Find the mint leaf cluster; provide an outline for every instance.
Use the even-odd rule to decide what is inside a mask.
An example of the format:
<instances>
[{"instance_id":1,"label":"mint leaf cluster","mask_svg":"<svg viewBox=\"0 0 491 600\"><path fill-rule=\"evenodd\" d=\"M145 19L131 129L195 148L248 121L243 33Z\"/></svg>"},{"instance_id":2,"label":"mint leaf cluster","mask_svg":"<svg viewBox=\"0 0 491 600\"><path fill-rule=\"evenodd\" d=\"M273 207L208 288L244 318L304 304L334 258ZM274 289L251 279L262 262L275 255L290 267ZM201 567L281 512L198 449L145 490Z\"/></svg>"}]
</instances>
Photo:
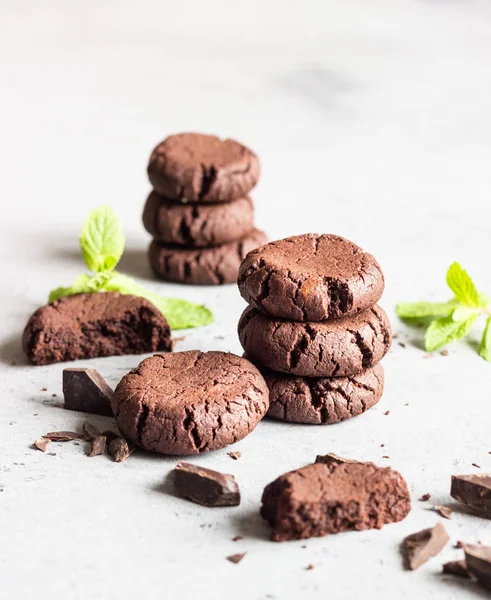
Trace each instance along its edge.
<instances>
[{"instance_id":1,"label":"mint leaf cluster","mask_svg":"<svg viewBox=\"0 0 491 600\"><path fill-rule=\"evenodd\" d=\"M80 237L80 244L85 264L92 273L79 275L70 287L58 287L49 294L49 302L53 302L64 296L105 291L110 291L139 296L147 299L163 313L172 329L192 328L209 324L213 322L213 314L205 307L185 300L173 298L165 298L137 283L130 277L118 272L115 268L123 254L125 241L120 221L118 217L110 207L102 206L91 211L81 230Z\"/></svg>"},{"instance_id":2,"label":"mint leaf cluster","mask_svg":"<svg viewBox=\"0 0 491 600\"><path fill-rule=\"evenodd\" d=\"M483 315L487 317L485 328L479 349L479 353L486 361L491 361L491 317L490 300L486 295L479 293L469 274L455 261L448 269L446 279L447 284L454 294L453 298L447 302L443 303L426 302L402 303L398 305L396 310L399 317L403 319L432 319L425 333L424 341L426 350L430 352L461 339L468 334L476 320Z\"/></svg>"}]
</instances>

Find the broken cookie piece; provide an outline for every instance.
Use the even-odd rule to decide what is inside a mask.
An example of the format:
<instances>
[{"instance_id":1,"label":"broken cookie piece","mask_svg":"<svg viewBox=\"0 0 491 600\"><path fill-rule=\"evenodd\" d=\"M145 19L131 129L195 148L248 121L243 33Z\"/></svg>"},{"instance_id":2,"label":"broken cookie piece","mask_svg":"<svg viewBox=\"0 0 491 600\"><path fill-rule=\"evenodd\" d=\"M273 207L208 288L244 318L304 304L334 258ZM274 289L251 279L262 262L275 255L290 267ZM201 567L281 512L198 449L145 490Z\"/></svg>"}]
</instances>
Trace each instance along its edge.
<instances>
[{"instance_id":1,"label":"broken cookie piece","mask_svg":"<svg viewBox=\"0 0 491 600\"><path fill-rule=\"evenodd\" d=\"M316 463L285 474L266 486L262 498L261 516L273 526L272 538L275 542L321 536L331 533L375 528L404 519L410 511L410 497L406 483L399 473L387 467L382 469L371 463Z\"/></svg>"},{"instance_id":2,"label":"broken cookie piece","mask_svg":"<svg viewBox=\"0 0 491 600\"><path fill-rule=\"evenodd\" d=\"M435 527L422 530L406 537L403 542L403 548L408 568L412 570L416 569L426 562L432 557L437 555L449 541L449 537L443 525L439 522Z\"/></svg>"},{"instance_id":3,"label":"broken cookie piece","mask_svg":"<svg viewBox=\"0 0 491 600\"><path fill-rule=\"evenodd\" d=\"M491 519L491 475L487 474L473 474L469 475L456 475L452 476L451 485L451 496L468 507L486 517Z\"/></svg>"},{"instance_id":4,"label":"broken cookie piece","mask_svg":"<svg viewBox=\"0 0 491 600\"><path fill-rule=\"evenodd\" d=\"M23 333L23 349L32 363L42 365L65 361L106 356L152 352L160 350L170 350L172 345L170 328L165 318L157 308L144 298L112 292L98 292L64 297L37 310L30 318Z\"/></svg>"},{"instance_id":5,"label":"broken cookie piece","mask_svg":"<svg viewBox=\"0 0 491 600\"><path fill-rule=\"evenodd\" d=\"M67 368L63 370L63 381L64 407L69 410L101 415L106 416L112 416L111 401L113 391L107 384L100 374L96 370L88 368Z\"/></svg>"},{"instance_id":6,"label":"broken cookie piece","mask_svg":"<svg viewBox=\"0 0 491 600\"><path fill-rule=\"evenodd\" d=\"M188 463L180 461L177 465L174 471L175 475L175 484L176 490L180 496L198 504L209 507L230 506L236 506L240 504L240 491L237 483L233 475L224 474Z\"/></svg>"}]
</instances>

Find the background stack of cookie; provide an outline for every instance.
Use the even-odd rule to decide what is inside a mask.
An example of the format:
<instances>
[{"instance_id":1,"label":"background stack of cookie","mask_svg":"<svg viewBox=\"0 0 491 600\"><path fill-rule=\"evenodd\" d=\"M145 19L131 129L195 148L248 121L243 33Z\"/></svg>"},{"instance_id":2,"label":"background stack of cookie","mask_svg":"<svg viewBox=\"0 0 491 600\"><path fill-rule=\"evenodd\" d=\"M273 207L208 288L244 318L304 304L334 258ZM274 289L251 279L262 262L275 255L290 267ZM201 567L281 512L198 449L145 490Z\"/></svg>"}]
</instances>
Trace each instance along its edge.
<instances>
[{"instance_id":1,"label":"background stack of cookie","mask_svg":"<svg viewBox=\"0 0 491 600\"><path fill-rule=\"evenodd\" d=\"M259 161L253 152L236 141L229 139L223 140L215 136L192 133L185 133L169 136L155 148L151 155L148 167L148 176L154 189L148 197L143 214L143 222L146 229L154 238L149 249L150 266L158 277L170 281L194 284L221 284L235 282L240 263L248 251L266 242L264 233L254 228L253 204L247 193L257 184L259 176Z\"/></svg>"},{"instance_id":2,"label":"background stack of cookie","mask_svg":"<svg viewBox=\"0 0 491 600\"><path fill-rule=\"evenodd\" d=\"M286 421L302 423L332 424L360 414L377 403L382 394L384 381L383 368L378 364L390 347L391 339L390 323L384 311L376 304L385 288L383 274L375 258L344 238L332 235L307 234L270 243L249 253L239 268L238 284L241 294L249 304L238 323L239 338L247 356L263 373L270 391L269 416Z\"/></svg>"}]
</instances>

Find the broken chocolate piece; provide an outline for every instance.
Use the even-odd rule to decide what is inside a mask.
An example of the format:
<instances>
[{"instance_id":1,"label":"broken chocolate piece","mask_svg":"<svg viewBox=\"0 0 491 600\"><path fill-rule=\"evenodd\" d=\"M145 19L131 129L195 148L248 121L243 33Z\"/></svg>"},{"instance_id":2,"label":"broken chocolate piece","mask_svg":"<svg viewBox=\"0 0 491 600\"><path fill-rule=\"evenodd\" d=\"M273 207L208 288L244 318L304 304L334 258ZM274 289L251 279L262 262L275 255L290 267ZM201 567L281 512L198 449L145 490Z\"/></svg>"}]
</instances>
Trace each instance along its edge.
<instances>
[{"instance_id":1,"label":"broken chocolate piece","mask_svg":"<svg viewBox=\"0 0 491 600\"><path fill-rule=\"evenodd\" d=\"M424 502L428 501L431 497L431 494L429 493L425 493L418 499L423 502Z\"/></svg>"},{"instance_id":2,"label":"broken chocolate piece","mask_svg":"<svg viewBox=\"0 0 491 600\"><path fill-rule=\"evenodd\" d=\"M367 464L356 460L341 457L333 453L329 453L324 455L317 455L314 463L333 464Z\"/></svg>"},{"instance_id":3,"label":"broken chocolate piece","mask_svg":"<svg viewBox=\"0 0 491 600\"><path fill-rule=\"evenodd\" d=\"M76 439L80 439L84 436L76 432L66 431L61 431L59 432L51 432L44 435L43 437L47 438L51 441L59 442L72 441Z\"/></svg>"},{"instance_id":4,"label":"broken chocolate piece","mask_svg":"<svg viewBox=\"0 0 491 600\"><path fill-rule=\"evenodd\" d=\"M239 487L233 475L228 474L224 474L188 463L180 461L174 470L176 490L180 496L199 504L210 507L227 506L236 506L240 504L240 492Z\"/></svg>"},{"instance_id":5,"label":"broken chocolate piece","mask_svg":"<svg viewBox=\"0 0 491 600\"><path fill-rule=\"evenodd\" d=\"M106 437L102 435L98 435L90 439L91 445L90 450L88 456L92 457L104 454L106 446Z\"/></svg>"},{"instance_id":6,"label":"broken chocolate piece","mask_svg":"<svg viewBox=\"0 0 491 600\"><path fill-rule=\"evenodd\" d=\"M479 584L486 589L491 590L491 547L485 546L464 544L463 548L465 554L467 570L472 577L476 578Z\"/></svg>"},{"instance_id":7,"label":"broken chocolate piece","mask_svg":"<svg viewBox=\"0 0 491 600\"><path fill-rule=\"evenodd\" d=\"M434 527L422 530L406 537L403 542L403 548L407 563L407 567L411 570L416 569L426 562L432 557L438 554L449 541L449 537L445 529L441 523L437 523Z\"/></svg>"},{"instance_id":8,"label":"broken chocolate piece","mask_svg":"<svg viewBox=\"0 0 491 600\"><path fill-rule=\"evenodd\" d=\"M45 437L42 437L34 442L35 447L43 452L45 452L51 440Z\"/></svg>"},{"instance_id":9,"label":"broken chocolate piece","mask_svg":"<svg viewBox=\"0 0 491 600\"><path fill-rule=\"evenodd\" d=\"M432 505L432 509L436 511L441 516L446 519L450 519L451 517L452 511L453 513L452 509L446 506L433 504L435 505Z\"/></svg>"},{"instance_id":10,"label":"broken chocolate piece","mask_svg":"<svg viewBox=\"0 0 491 600\"><path fill-rule=\"evenodd\" d=\"M107 452L115 462L123 462L135 451L136 447L132 445L128 444L126 440L120 437L115 435L113 439L107 443Z\"/></svg>"},{"instance_id":11,"label":"broken chocolate piece","mask_svg":"<svg viewBox=\"0 0 491 600\"><path fill-rule=\"evenodd\" d=\"M233 538L232 537L232 541L237 542L235 541L239 541L243 539L244 539L243 536L238 535Z\"/></svg>"},{"instance_id":12,"label":"broken chocolate piece","mask_svg":"<svg viewBox=\"0 0 491 600\"><path fill-rule=\"evenodd\" d=\"M226 557L228 561L233 562L231 563L237 564L245 557L246 553L240 553L242 554L237 554L231 555Z\"/></svg>"},{"instance_id":13,"label":"broken chocolate piece","mask_svg":"<svg viewBox=\"0 0 491 600\"><path fill-rule=\"evenodd\" d=\"M101 432L96 427L89 423L90 422L85 421L83 424L83 430L85 438L88 442L95 438L99 436L101 436Z\"/></svg>"},{"instance_id":14,"label":"broken chocolate piece","mask_svg":"<svg viewBox=\"0 0 491 600\"><path fill-rule=\"evenodd\" d=\"M474 510L480 513L487 518L491 518L491 475L487 474L474 474L470 475L456 475L452 476L451 487L450 493L452 497Z\"/></svg>"},{"instance_id":15,"label":"broken chocolate piece","mask_svg":"<svg viewBox=\"0 0 491 600\"><path fill-rule=\"evenodd\" d=\"M241 452L239 451L231 451L226 454L229 456L234 460L238 460L241 456Z\"/></svg>"},{"instance_id":16,"label":"broken chocolate piece","mask_svg":"<svg viewBox=\"0 0 491 600\"><path fill-rule=\"evenodd\" d=\"M465 560L457 560L455 561L451 561L443 564L443 568L442 572L445 574L449 574L461 577L470 577L467 569L467 565Z\"/></svg>"},{"instance_id":17,"label":"broken chocolate piece","mask_svg":"<svg viewBox=\"0 0 491 600\"><path fill-rule=\"evenodd\" d=\"M410 510L410 497L406 483L400 474L389 468L380 468L372 463L316 463L282 475L265 488L262 498L261 516L273 526L272 539L279 542L289 540L311 538L344 531L380 528L385 524L396 522L406 517Z\"/></svg>"},{"instance_id":18,"label":"broken chocolate piece","mask_svg":"<svg viewBox=\"0 0 491 600\"><path fill-rule=\"evenodd\" d=\"M113 391L107 384L100 374L96 370L88 368L68 368L63 370L63 390L66 409L106 416L112 416L111 403L111 399L113 395Z\"/></svg>"}]
</instances>

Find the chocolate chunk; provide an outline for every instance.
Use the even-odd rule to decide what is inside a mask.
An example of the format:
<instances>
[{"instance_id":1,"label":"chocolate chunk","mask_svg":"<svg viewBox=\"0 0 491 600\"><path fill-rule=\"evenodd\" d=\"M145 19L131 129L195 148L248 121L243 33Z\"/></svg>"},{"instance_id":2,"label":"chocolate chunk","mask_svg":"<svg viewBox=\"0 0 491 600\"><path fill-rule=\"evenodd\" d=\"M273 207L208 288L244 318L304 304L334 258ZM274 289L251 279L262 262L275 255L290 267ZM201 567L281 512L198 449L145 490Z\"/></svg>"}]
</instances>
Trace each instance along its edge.
<instances>
[{"instance_id":1,"label":"chocolate chunk","mask_svg":"<svg viewBox=\"0 0 491 600\"><path fill-rule=\"evenodd\" d=\"M63 390L66 409L106 416L112 416L111 403L111 399L113 395L113 391L97 371L89 368L68 368L63 370Z\"/></svg>"},{"instance_id":2,"label":"chocolate chunk","mask_svg":"<svg viewBox=\"0 0 491 600\"><path fill-rule=\"evenodd\" d=\"M410 512L410 498L406 483L400 474L389 468L380 468L371 463L315 463L281 476L265 488L262 498L261 516L273 526L272 539L278 541L316 537L344 531L380 528L385 524L402 520Z\"/></svg>"},{"instance_id":3,"label":"chocolate chunk","mask_svg":"<svg viewBox=\"0 0 491 600\"><path fill-rule=\"evenodd\" d=\"M168 323L160 311L146 299L131 295L124 295L114 292L101 292L67 296L40 308L30 317L23 334L23 349L32 363L42 365L85 358L129 354L137 354L162 350L169 350L171 346L171 333Z\"/></svg>"},{"instance_id":4,"label":"chocolate chunk","mask_svg":"<svg viewBox=\"0 0 491 600\"><path fill-rule=\"evenodd\" d=\"M237 542L235 541L239 541L243 539L244 539L243 536L238 535L233 538L232 537L232 541Z\"/></svg>"},{"instance_id":5,"label":"chocolate chunk","mask_svg":"<svg viewBox=\"0 0 491 600\"><path fill-rule=\"evenodd\" d=\"M446 506L440 505L436 505L436 504L432 506L433 510L435 510L441 516L446 519L450 519L451 517L452 511L453 513L452 509Z\"/></svg>"},{"instance_id":6,"label":"chocolate chunk","mask_svg":"<svg viewBox=\"0 0 491 600\"><path fill-rule=\"evenodd\" d=\"M88 456L91 457L104 454L106 446L106 437L102 435L98 435L91 439L91 445L90 450Z\"/></svg>"},{"instance_id":7,"label":"chocolate chunk","mask_svg":"<svg viewBox=\"0 0 491 600\"><path fill-rule=\"evenodd\" d=\"M34 447L44 452L45 452L51 440L45 437L42 437L34 442Z\"/></svg>"},{"instance_id":8,"label":"chocolate chunk","mask_svg":"<svg viewBox=\"0 0 491 600\"><path fill-rule=\"evenodd\" d=\"M175 468L175 484L178 494L182 497L204 506L212 507L225 506L236 506L240 504L240 491L237 483L233 475L224 474L188 463L180 461Z\"/></svg>"},{"instance_id":9,"label":"chocolate chunk","mask_svg":"<svg viewBox=\"0 0 491 600\"><path fill-rule=\"evenodd\" d=\"M476 578L479 584L486 589L491 590L491 547L485 546L464 544L463 546L466 560L467 571L472 577Z\"/></svg>"},{"instance_id":10,"label":"chocolate chunk","mask_svg":"<svg viewBox=\"0 0 491 600\"><path fill-rule=\"evenodd\" d=\"M76 432L66 431L61 431L59 432L51 432L44 435L43 437L47 438L51 441L59 442L72 441L76 439L80 439L84 436Z\"/></svg>"},{"instance_id":11,"label":"chocolate chunk","mask_svg":"<svg viewBox=\"0 0 491 600\"><path fill-rule=\"evenodd\" d=\"M443 564L443 574L449 574L461 577L470 577L467 569L467 565L465 560L458 560L452 561Z\"/></svg>"},{"instance_id":12,"label":"chocolate chunk","mask_svg":"<svg viewBox=\"0 0 491 600\"><path fill-rule=\"evenodd\" d=\"M238 460L241 456L241 452L239 451L231 451L226 454L229 456L234 460Z\"/></svg>"},{"instance_id":13,"label":"chocolate chunk","mask_svg":"<svg viewBox=\"0 0 491 600\"><path fill-rule=\"evenodd\" d=\"M474 474L470 475L456 475L452 476L450 496L486 517L491 519L491 475L487 474Z\"/></svg>"},{"instance_id":14,"label":"chocolate chunk","mask_svg":"<svg viewBox=\"0 0 491 600\"><path fill-rule=\"evenodd\" d=\"M426 562L432 557L438 554L449 541L449 537L445 529L441 523L437 523L434 527L422 530L406 537L403 542L403 548L407 563L407 567L412 570L416 569Z\"/></svg>"},{"instance_id":15,"label":"chocolate chunk","mask_svg":"<svg viewBox=\"0 0 491 600\"><path fill-rule=\"evenodd\" d=\"M246 553L240 553L242 554L237 554L231 555L226 557L228 561L229 561L235 564L239 563L244 557L245 557Z\"/></svg>"},{"instance_id":16,"label":"chocolate chunk","mask_svg":"<svg viewBox=\"0 0 491 600\"><path fill-rule=\"evenodd\" d=\"M123 462L135 451L136 447L129 444L125 439L115 436L112 440L107 443L107 452L115 462Z\"/></svg>"},{"instance_id":17,"label":"chocolate chunk","mask_svg":"<svg viewBox=\"0 0 491 600\"><path fill-rule=\"evenodd\" d=\"M329 453L324 455L317 455L316 458L315 463L332 464L365 464L359 461L353 459L349 459L341 457L333 453Z\"/></svg>"},{"instance_id":18,"label":"chocolate chunk","mask_svg":"<svg viewBox=\"0 0 491 600\"><path fill-rule=\"evenodd\" d=\"M86 440L89 441L101 435L100 431L96 427L89 423L90 422L85 421L83 424L83 432Z\"/></svg>"}]
</instances>

